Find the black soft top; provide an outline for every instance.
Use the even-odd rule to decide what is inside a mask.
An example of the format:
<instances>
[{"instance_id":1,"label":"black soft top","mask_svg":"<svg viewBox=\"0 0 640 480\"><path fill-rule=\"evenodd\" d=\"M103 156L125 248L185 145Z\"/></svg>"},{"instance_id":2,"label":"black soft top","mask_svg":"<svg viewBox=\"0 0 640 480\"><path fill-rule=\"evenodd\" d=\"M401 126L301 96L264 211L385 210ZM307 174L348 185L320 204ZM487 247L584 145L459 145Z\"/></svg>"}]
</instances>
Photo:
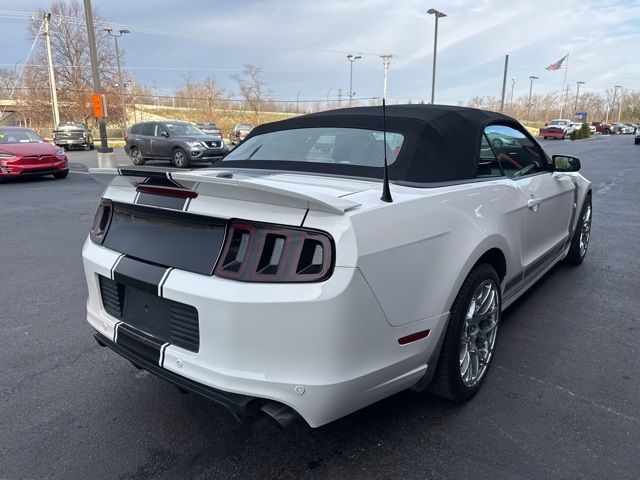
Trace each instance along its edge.
<instances>
[{"instance_id":1,"label":"black soft top","mask_svg":"<svg viewBox=\"0 0 640 480\"><path fill-rule=\"evenodd\" d=\"M474 178L480 146L480 140L486 126L495 123L516 127L528 136L528 132L514 119L503 114L466 107L438 105L391 105L386 107L386 130L403 134L405 138L400 154L394 163L389 166L389 179L400 182L422 183L445 182ZM258 126L249 134L248 138L270 132L299 128L320 127L345 127L383 130L382 106L371 106L339 109L310 114ZM228 167L264 168L314 172L375 178L382 178L382 166L376 167L306 162L280 162L244 160L240 161L222 161Z\"/></svg>"}]
</instances>

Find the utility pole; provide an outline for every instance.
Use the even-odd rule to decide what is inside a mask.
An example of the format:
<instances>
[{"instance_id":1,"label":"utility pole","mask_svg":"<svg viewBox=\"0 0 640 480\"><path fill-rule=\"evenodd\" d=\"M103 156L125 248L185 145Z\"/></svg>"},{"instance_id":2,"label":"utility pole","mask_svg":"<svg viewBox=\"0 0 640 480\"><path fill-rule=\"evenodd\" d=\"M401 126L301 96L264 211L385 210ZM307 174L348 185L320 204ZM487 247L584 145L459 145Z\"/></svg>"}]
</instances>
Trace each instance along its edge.
<instances>
[{"instance_id":1,"label":"utility pole","mask_svg":"<svg viewBox=\"0 0 640 480\"><path fill-rule=\"evenodd\" d=\"M527 115L527 120L530 120L530 118L528 118L530 115L531 106L532 92L532 88L533 82L535 79L539 79L539 77L537 76L530 76L530 87L528 104Z\"/></svg>"},{"instance_id":2,"label":"utility pole","mask_svg":"<svg viewBox=\"0 0 640 480\"><path fill-rule=\"evenodd\" d=\"M438 22L439 18L447 17L447 15L435 9L432 8L427 11L427 14L431 14L435 16L435 22L434 45L432 76L431 103L434 104L435 92L436 70L437 45L438 31Z\"/></svg>"},{"instance_id":3,"label":"utility pole","mask_svg":"<svg viewBox=\"0 0 640 480\"><path fill-rule=\"evenodd\" d=\"M352 105L352 100L355 93L353 90L353 66L354 62L362 58L362 55L357 55L349 54L348 53L347 58L350 63L350 82L349 91L347 94L349 97L349 107L353 106Z\"/></svg>"},{"instance_id":4,"label":"utility pole","mask_svg":"<svg viewBox=\"0 0 640 480\"><path fill-rule=\"evenodd\" d=\"M502 92L500 108L500 112L504 111L505 98L506 92L506 84L508 71L509 55L505 55L505 62L503 80Z\"/></svg>"},{"instance_id":5,"label":"utility pole","mask_svg":"<svg viewBox=\"0 0 640 480\"><path fill-rule=\"evenodd\" d=\"M605 123L608 123L609 119L609 111L612 110L612 112L615 108L617 93L618 88L622 88L621 87L620 85L616 85L615 87L614 85L614 92L613 99L611 103L607 108L606 118Z\"/></svg>"},{"instance_id":6,"label":"utility pole","mask_svg":"<svg viewBox=\"0 0 640 480\"><path fill-rule=\"evenodd\" d=\"M511 83L511 87L509 104L512 105L513 105L514 95L514 90L516 82L516 78L514 77L513 76Z\"/></svg>"},{"instance_id":7,"label":"utility pole","mask_svg":"<svg viewBox=\"0 0 640 480\"><path fill-rule=\"evenodd\" d=\"M620 123L621 117L622 102L623 92L623 87L621 86L619 86L620 90L619 103L619 109L618 113L617 122Z\"/></svg>"},{"instance_id":8,"label":"utility pole","mask_svg":"<svg viewBox=\"0 0 640 480\"><path fill-rule=\"evenodd\" d=\"M299 91L298 91L296 99L296 112L299 113L299 100L301 92Z\"/></svg>"},{"instance_id":9,"label":"utility pole","mask_svg":"<svg viewBox=\"0 0 640 480\"><path fill-rule=\"evenodd\" d=\"M387 84L388 72L390 60L393 56L390 54L385 54L380 56L383 60L384 77L383 84L383 98L386 103L387 93Z\"/></svg>"},{"instance_id":10,"label":"utility pole","mask_svg":"<svg viewBox=\"0 0 640 480\"><path fill-rule=\"evenodd\" d=\"M339 106L342 106L342 88L338 89L337 98Z\"/></svg>"},{"instance_id":11,"label":"utility pole","mask_svg":"<svg viewBox=\"0 0 640 480\"><path fill-rule=\"evenodd\" d=\"M91 0L84 0L85 17L88 37L88 41L93 80L95 93L100 94L104 93L101 85L98 67L98 61L92 10ZM98 119L101 146L98 150L98 166L115 165L115 156L113 153L113 149L108 146L107 132L105 118L102 117Z\"/></svg>"},{"instance_id":12,"label":"utility pole","mask_svg":"<svg viewBox=\"0 0 640 480\"><path fill-rule=\"evenodd\" d=\"M129 29L123 29L119 30L118 34L115 34L111 28L107 28L103 29L115 40L115 45L117 65L117 72L118 76L120 97L123 119L123 128L126 133L127 126L126 109L124 97L124 86L121 69L120 54L118 42L118 38L125 34L130 33Z\"/></svg>"},{"instance_id":13,"label":"utility pole","mask_svg":"<svg viewBox=\"0 0 640 480\"><path fill-rule=\"evenodd\" d=\"M574 115L578 108L580 86L586 83L583 81L577 81L576 83L577 85L575 101L574 108Z\"/></svg>"},{"instance_id":14,"label":"utility pole","mask_svg":"<svg viewBox=\"0 0 640 480\"><path fill-rule=\"evenodd\" d=\"M44 15L44 30L48 67L48 71L50 90L51 105L52 109L53 128L56 129L60 121L57 96L55 77L52 58L50 38L50 21L51 13L47 12Z\"/></svg>"}]
</instances>

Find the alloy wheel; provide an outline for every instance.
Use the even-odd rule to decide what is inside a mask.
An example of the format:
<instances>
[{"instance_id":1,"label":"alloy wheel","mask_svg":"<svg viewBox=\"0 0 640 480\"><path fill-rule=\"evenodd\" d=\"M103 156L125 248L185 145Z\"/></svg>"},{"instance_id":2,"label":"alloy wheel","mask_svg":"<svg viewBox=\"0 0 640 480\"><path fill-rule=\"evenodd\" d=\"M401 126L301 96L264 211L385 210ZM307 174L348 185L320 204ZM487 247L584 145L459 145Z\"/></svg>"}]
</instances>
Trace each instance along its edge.
<instances>
[{"instance_id":1,"label":"alloy wheel","mask_svg":"<svg viewBox=\"0 0 640 480\"><path fill-rule=\"evenodd\" d=\"M185 153L180 150L175 150L173 156L174 165L177 167L183 167L185 163Z\"/></svg>"},{"instance_id":2,"label":"alloy wheel","mask_svg":"<svg viewBox=\"0 0 640 480\"><path fill-rule=\"evenodd\" d=\"M590 236L591 222L591 214L592 216L591 207L590 203L586 208L582 218L582 223L581 227L579 244L580 250L580 256L583 257L586 253L588 246Z\"/></svg>"},{"instance_id":3,"label":"alloy wheel","mask_svg":"<svg viewBox=\"0 0 640 480\"><path fill-rule=\"evenodd\" d=\"M461 335L459 359L460 373L463 384L468 388L472 388L480 382L486 372L492 356L495 344L500 316L500 299L497 285L493 280L487 279L480 284L474 293L468 306Z\"/></svg>"}]
</instances>

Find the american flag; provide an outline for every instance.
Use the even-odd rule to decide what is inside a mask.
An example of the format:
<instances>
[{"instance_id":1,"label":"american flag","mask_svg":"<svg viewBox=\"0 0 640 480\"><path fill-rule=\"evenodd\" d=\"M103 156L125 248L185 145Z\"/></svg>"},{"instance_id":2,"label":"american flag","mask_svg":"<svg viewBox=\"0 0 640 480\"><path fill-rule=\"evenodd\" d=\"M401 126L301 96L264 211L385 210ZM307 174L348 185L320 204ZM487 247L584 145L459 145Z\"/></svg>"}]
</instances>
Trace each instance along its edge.
<instances>
[{"instance_id":1,"label":"american flag","mask_svg":"<svg viewBox=\"0 0 640 480\"><path fill-rule=\"evenodd\" d=\"M553 71L561 69L564 61L567 57L567 55L561 58L561 59L554 63L553 63L546 67L546 70Z\"/></svg>"}]
</instances>

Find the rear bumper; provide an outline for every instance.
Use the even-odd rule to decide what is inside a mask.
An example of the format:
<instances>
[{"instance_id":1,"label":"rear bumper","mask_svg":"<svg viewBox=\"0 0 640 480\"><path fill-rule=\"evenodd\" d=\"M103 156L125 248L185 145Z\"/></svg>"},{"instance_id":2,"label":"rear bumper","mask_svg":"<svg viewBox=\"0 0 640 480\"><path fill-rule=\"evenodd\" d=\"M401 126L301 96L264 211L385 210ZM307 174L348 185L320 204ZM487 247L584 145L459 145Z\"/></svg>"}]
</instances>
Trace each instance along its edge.
<instances>
[{"instance_id":1,"label":"rear bumper","mask_svg":"<svg viewBox=\"0 0 640 480\"><path fill-rule=\"evenodd\" d=\"M86 139L54 139L54 143L59 146L85 146L90 144L90 142Z\"/></svg>"},{"instance_id":2,"label":"rear bumper","mask_svg":"<svg viewBox=\"0 0 640 480\"><path fill-rule=\"evenodd\" d=\"M151 369L157 374L187 389L211 398L213 391L226 395L276 401L293 409L313 427L318 427L414 385L424 376L448 316L444 314L396 327L390 325L358 268L336 267L333 275L328 281L312 284L251 284L177 270L170 271L162 287L163 297L195 307L198 311L200 344L197 353L169 344L164 348L160 361ZM116 344L119 320L105 312L100 295L98 275L109 277L120 254L87 241L82 253L88 285L87 321L103 337ZM427 328L431 332L428 338L405 345L399 345L398 338ZM241 402L251 409L250 401L242 397ZM233 411L236 417L240 418L247 413ZM211 399L230 408L222 400ZM204 391L193 390L193 384Z\"/></svg>"},{"instance_id":3,"label":"rear bumper","mask_svg":"<svg viewBox=\"0 0 640 480\"><path fill-rule=\"evenodd\" d=\"M102 346L106 346L124 358L128 360L136 367L147 371L172 384L186 391L200 395L227 409L239 422L251 422L259 419L259 408L264 402L254 397L226 392L198 383L161 367L101 334L97 331L94 335L97 342Z\"/></svg>"}]
</instances>

